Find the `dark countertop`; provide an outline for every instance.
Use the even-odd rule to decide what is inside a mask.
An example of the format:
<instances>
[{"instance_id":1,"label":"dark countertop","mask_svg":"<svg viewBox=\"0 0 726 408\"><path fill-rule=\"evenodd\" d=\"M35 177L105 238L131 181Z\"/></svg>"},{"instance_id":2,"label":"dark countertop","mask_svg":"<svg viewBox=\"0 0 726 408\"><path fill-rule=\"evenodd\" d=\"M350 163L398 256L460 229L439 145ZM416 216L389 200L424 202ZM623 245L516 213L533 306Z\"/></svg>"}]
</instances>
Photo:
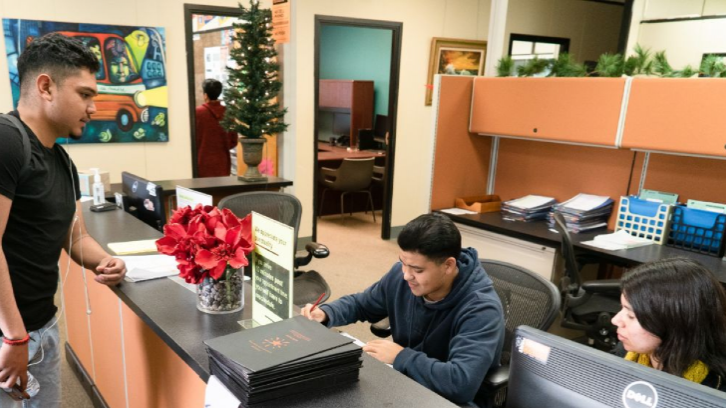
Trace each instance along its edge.
<instances>
[{"instance_id":1,"label":"dark countertop","mask_svg":"<svg viewBox=\"0 0 726 408\"><path fill-rule=\"evenodd\" d=\"M241 312L224 315L212 315L200 312L196 308L196 294L166 278L136 283L124 282L113 289L125 304L132 310L176 353L206 382L209 376L208 360L203 341L243 330L238 321L251 318L251 285L245 285L245 307ZM413 406L417 408L457 406L384 364L364 354L359 382L333 389L307 393L299 397L288 397L281 401L266 403L262 407L352 407ZM83 203L83 214L89 233L110 253L106 243L159 238L162 234L121 210L98 213L89 211L90 203Z\"/></svg>"},{"instance_id":2,"label":"dark countertop","mask_svg":"<svg viewBox=\"0 0 726 408\"><path fill-rule=\"evenodd\" d=\"M606 260L632 265L636 265L657 260L675 257L684 257L695 259L713 272L722 283L726 284L726 262L721 258L691 252L663 245L651 245L625 250L610 251L581 244L582 242L591 240L598 235L613 232L603 228L589 232L577 234L571 234L573 244L578 250L595 254ZM559 234L550 230L545 221L525 222L504 221L499 212L481 214L459 215L445 214L455 222L546 246L559 248L560 244Z\"/></svg>"},{"instance_id":3,"label":"dark countertop","mask_svg":"<svg viewBox=\"0 0 726 408\"><path fill-rule=\"evenodd\" d=\"M259 182L248 182L239 180L236 176L222 177L195 178L174 180L152 181L155 184L162 187L165 195L174 194L177 186L183 187L201 192L233 190L239 192L291 186L294 182L281 178L269 176L267 181ZM122 183L115 183L111 185L111 193L122 192Z\"/></svg>"}]
</instances>

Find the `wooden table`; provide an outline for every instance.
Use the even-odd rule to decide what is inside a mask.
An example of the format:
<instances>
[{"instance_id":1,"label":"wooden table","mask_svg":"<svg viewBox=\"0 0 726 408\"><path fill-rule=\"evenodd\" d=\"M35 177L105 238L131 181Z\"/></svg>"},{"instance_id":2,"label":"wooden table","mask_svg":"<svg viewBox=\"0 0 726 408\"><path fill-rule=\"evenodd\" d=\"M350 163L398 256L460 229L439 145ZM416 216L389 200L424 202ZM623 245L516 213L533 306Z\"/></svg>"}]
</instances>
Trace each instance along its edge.
<instances>
[{"instance_id":1,"label":"wooden table","mask_svg":"<svg viewBox=\"0 0 726 408\"><path fill-rule=\"evenodd\" d=\"M327 166L328 162L335 161L341 161L344 159L361 159L375 157L385 158L385 151L381 150L371 150L349 151L347 147L337 146L332 146L328 143L322 142L318 142L318 162L322 162Z\"/></svg>"}]
</instances>

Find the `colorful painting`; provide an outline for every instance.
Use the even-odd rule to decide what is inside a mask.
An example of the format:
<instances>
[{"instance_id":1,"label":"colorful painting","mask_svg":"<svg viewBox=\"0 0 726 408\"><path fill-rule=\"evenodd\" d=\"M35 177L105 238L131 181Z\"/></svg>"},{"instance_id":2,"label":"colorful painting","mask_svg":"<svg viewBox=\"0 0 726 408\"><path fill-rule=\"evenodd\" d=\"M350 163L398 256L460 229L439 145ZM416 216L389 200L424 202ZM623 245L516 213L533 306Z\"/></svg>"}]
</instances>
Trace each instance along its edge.
<instances>
[{"instance_id":1,"label":"colorful painting","mask_svg":"<svg viewBox=\"0 0 726 408\"><path fill-rule=\"evenodd\" d=\"M473 40L441 38L433 37L432 42L429 66L427 89L425 100L425 105L429 106L432 102L434 75L438 74L453 75L480 76L484 74L484 66L486 55L486 42Z\"/></svg>"},{"instance_id":2,"label":"colorful painting","mask_svg":"<svg viewBox=\"0 0 726 408\"><path fill-rule=\"evenodd\" d=\"M27 44L34 38L53 32L58 32L70 37L77 38L87 45L99 58L100 67L96 75L99 94L94 100L97 111L92 117L92 122L86 126L82 137L78 140L58 139L62 143L119 143L142 142L168 142L168 106L164 28L55 22L13 19L3 19L3 26L13 100L13 105L17 106L19 91L17 59Z\"/></svg>"}]
</instances>

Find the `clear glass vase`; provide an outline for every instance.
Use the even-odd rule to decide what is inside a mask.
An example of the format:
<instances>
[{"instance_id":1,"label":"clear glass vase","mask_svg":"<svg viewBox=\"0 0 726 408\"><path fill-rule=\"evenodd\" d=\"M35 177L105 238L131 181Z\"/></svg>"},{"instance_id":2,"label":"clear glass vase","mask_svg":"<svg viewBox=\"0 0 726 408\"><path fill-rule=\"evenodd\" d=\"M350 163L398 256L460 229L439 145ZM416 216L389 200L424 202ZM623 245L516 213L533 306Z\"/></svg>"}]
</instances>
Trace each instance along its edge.
<instances>
[{"instance_id":1,"label":"clear glass vase","mask_svg":"<svg viewBox=\"0 0 726 408\"><path fill-rule=\"evenodd\" d=\"M238 312L243 309L244 305L243 276L243 269L235 269L228 266L220 279L216 280L210 277L205 278L201 283L197 285L197 308L203 312L213 314L221 314Z\"/></svg>"}]
</instances>

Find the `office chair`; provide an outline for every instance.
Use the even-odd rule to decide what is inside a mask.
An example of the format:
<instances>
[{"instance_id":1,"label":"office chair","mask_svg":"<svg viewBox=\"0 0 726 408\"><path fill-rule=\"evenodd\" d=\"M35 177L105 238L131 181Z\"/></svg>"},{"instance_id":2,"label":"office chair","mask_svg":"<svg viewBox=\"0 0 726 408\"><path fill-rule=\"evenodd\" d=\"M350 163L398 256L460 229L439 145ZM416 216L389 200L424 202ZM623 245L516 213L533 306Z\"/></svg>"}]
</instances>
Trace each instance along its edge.
<instances>
[{"instance_id":1,"label":"office chair","mask_svg":"<svg viewBox=\"0 0 726 408\"><path fill-rule=\"evenodd\" d=\"M240 218L244 217L254 211L292 227L294 231L296 248L300 221L302 214L302 206L299 200L293 195L277 192L248 192L235 194L224 198L218 203L218 208L222 209L227 208ZM301 307L308 303L314 303L321 294L326 293L321 302L325 301L329 298L331 290L324 278L317 271L298 271L299 267L308 265L313 258L326 258L329 254L329 250L325 245L314 242L308 242L305 247L305 251L296 251L294 263L295 273L293 284L293 303Z\"/></svg>"},{"instance_id":2,"label":"office chair","mask_svg":"<svg viewBox=\"0 0 726 408\"><path fill-rule=\"evenodd\" d=\"M561 237L561 252L565 262L565 271L560 283L563 300L562 305L563 318L561 323L562 327L584 331L589 343L602 350L610 350L617 342L616 328L611 323L612 317L620 311L620 285L619 280L603 280L582 282L580 274L581 266L575 255L573 244L563 216L558 213L554 213L555 228Z\"/></svg>"},{"instance_id":3,"label":"office chair","mask_svg":"<svg viewBox=\"0 0 726 408\"><path fill-rule=\"evenodd\" d=\"M547 330L556 318L560 307L560 295L556 286L533 272L520 266L498 261L480 259L480 263L492 280L494 288L502 303L505 322L505 340L499 367L491 370L485 377L479 393L473 402L480 406L502 407L505 403L509 376L509 364L514 330L521 325L527 325L543 330ZM387 318L379 322L371 325L371 332L379 337L387 337L391 334Z\"/></svg>"},{"instance_id":4,"label":"office chair","mask_svg":"<svg viewBox=\"0 0 726 408\"><path fill-rule=\"evenodd\" d=\"M319 214L322 214L322 207L325 201L324 198L328 190L341 191L341 218L343 218L344 210L344 199L346 194L351 193L360 193L367 194L371 208L374 209L372 197L369 187L372 181L374 162L375 158L368 158L364 159L344 159L338 169L334 169L321 167L319 183L324 187L322 194ZM376 223L375 211L373 211L373 219Z\"/></svg>"}]
</instances>

